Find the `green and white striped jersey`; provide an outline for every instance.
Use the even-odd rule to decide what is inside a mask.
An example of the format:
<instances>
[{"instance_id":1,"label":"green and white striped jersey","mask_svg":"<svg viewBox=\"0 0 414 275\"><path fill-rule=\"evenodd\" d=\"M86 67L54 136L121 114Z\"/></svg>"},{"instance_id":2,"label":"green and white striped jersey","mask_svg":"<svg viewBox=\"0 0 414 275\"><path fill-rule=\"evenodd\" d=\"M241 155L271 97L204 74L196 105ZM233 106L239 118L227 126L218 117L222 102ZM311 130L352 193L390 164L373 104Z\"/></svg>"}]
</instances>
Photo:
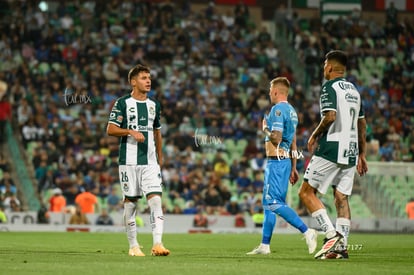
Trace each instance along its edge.
<instances>
[{"instance_id":1,"label":"green and white striped jersey","mask_svg":"<svg viewBox=\"0 0 414 275\"><path fill-rule=\"evenodd\" d=\"M146 140L142 143L137 141L131 136L124 136L120 138L119 157L119 165L139 165L158 164L155 145L153 130L161 128L160 119L160 106L159 102L148 98L144 101L135 100L131 95L127 95L118 99L115 103L109 117L109 123L112 123L122 128L135 130L141 132L144 136Z\"/></svg>"},{"instance_id":2,"label":"green and white striped jersey","mask_svg":"<svg viewBox=\"0 0 414 275\"><path fill-rule=\"evenodd\" d=\"M346 165L356 165L358 154L358 119L364 117L364 113L359 92L353 84L344 78L337 78L326 82L323 86L320 98L320 105L321 117L323 113L331 110L336 111L336 120L332 123L327 132L324 133L319 141L319 144L315 152L316 155L336 163Z\"/></svg>"}]
</instances>

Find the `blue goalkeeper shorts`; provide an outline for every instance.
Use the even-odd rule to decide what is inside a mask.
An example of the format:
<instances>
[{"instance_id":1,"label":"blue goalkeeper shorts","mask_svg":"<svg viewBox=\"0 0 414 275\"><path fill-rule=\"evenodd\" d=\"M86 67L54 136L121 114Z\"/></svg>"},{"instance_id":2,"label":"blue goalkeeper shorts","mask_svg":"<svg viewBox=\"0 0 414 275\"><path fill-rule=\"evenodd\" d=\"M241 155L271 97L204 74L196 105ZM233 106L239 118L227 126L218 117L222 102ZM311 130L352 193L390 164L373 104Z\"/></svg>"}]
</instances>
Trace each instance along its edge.
<instances>
[{"instance_id":1,"label":"blue goalkeeper shorts","mask_svg":"<svg viewBox=\"0 0 414 275\"><path fill-rule=\"evenodd\" d=\"M282 205L286 204L286 198L291 170L292 166L291 159L287 158L279 160L275 159L268 159L264 175L264 184L262 202L264 209L272 210L275 205L276 204ZM273 207L269 207L272 205Z\"/></svg>"}]
</instances>

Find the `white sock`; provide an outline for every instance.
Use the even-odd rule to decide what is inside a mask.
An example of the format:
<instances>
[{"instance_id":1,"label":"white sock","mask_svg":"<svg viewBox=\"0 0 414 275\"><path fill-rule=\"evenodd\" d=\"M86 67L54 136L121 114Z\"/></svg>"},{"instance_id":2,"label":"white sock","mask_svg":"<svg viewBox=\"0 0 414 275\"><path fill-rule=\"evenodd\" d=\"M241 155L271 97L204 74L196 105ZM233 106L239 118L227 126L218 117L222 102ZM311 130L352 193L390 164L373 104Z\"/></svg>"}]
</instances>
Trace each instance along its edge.
<instances>
[{"instance_id":1,"label":"white sock","mask_svg":"<svg viewBox=\"0 0 414 275\"><path fill-rule=\"evenodd\" d=\"M344 239L344 246L347 247L348 243L348 239L351 223L350 219L344 218L337 218L336 223L336 230L343 235Z\"/></svg>"},{"instance_id":2,"label":"white sock","mask_svg":"<svg viewBox=\"0 0 414 275\"><path fill-rule=\"evenodd\" d=\"M328 239L333 237L336 235L336 231L327 213L326 209L323 208L316 211L311 214L313 218L315 218L317 222L321 228L325 233L325 234Z\"/></svg>"},{"instance_id":3,"label":"white sock","mask_svg":"<svg viewBox=\"0 0 414 275\"><path fill-rule=\"evenodd\" d=\"M164 223L164 218L162 209L161 198L160 196L155 196L148 200L148 204L150 208L150 222L152 227L153 239L153 244L160 243L162 242L162 238Z\"/></svg>"},{"instance_id":4,"label":"white sock","mask_svg":"<svg viewBox=\"0 0 414 275\"><path fill-rule=\"evenodd\" d=\"M123 214L124 224L126 229L127 237L129 244L130 248L137 246L138 246L137 237L137 232L135 216L136 216L136 203L132 202L125 202L124 205L124 210Z\"/></svg>"},{"instance_id":5,"label":"white sock","mask_svg":"<svg viewBox=\"0 0 414 275\"><path fill-rule=\"evenodd\" d=\"M303 234L303 236L307 237L311 232L309 229L309 227Z\"/></svg>"},{"instance_id":6,"label":"white sock","mask_svg":"<svg viewBox=\"0 0 414 275\"><path fill-rule=\"evenodd\" d=\"M270 250L270 244L265 244L261 243L261 246L264 248L269 248Z\"/></svg>"}]
</instances>

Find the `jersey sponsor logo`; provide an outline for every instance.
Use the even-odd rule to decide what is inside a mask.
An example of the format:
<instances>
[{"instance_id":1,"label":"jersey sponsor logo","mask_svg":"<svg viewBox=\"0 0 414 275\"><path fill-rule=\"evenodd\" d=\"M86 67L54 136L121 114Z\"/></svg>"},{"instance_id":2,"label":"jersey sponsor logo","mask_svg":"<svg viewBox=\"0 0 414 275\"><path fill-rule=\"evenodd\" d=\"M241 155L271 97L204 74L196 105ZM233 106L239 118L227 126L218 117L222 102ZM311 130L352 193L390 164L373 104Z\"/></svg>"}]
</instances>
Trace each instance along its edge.
<instances>
[{"instance_id":1,"label":"jersey sponsor logo","mask_svg":"<svg viewBox=\"0 0 414 275\"><path fill-rule=\"evenodd\" d=\"M129 115L129 122L132 122L136 120L136 116L135 115L131 115L130 117Z\"/></svg>"},{"instance_id":2,"label":"jersey sponsor logo","mask_svg":"<svg viewBox=\"0 0 414 275\"><path fill-rule=\"evenodd\" d=\"M154 107L151 106L149 109L149 114L153 116L154 114L155 116L155 111Z\"/></svg>"},{"instance_id":3,"label":"jersey sponsor logo","mask_svg":"<svg viewBox=\"0 0 414 275\"><path fill-rule=\"evenodd\" d=\"M350 93L346 93L345 97L346 101L356 103L358 103L359 98L358 97L358 96L353 95Z\"/></svg>"},{"instance_id":4,"label":"jersey sponsor logo","mask_svg":"<svg viewBox=\"0 0 414 275\"><path fill-rule=\"evenodd\" d=\"M346 90L356 90L354 85L352 83L342 82L344 81L339 81L338 84L341 89Z\"/></svg>"},{"instance_id":5,"label":"jersey sponsor logo","mask_svg":"<svg viewBox=\"0 0 414 275\"><path fill-rule=\"evenodd\" d=\"M138 131L152 131L153 129L154 128L150 126L146 126L138 125Z\"/></svg>"},{"instance_id":6,"label":"jersey sponsor logo","mask_svg":"<svg viewBox=\"0 0 414 275\"><path fill-rule=\"evenodd\" d=\"M313 171L313 173L312 174L320 177L324 177L326 175L317 171Z\"/></svg>"},{"instance_id":7,"label":"jersey sponsor logo","mask_svg":"<svg viewBox=\"0 0 414 275\"><path fill-rule=\"evenodd\" d=\"M129 112L134 113L135 111L135 107L130 107L128 110Z\"/></svg>"}]
</instances>

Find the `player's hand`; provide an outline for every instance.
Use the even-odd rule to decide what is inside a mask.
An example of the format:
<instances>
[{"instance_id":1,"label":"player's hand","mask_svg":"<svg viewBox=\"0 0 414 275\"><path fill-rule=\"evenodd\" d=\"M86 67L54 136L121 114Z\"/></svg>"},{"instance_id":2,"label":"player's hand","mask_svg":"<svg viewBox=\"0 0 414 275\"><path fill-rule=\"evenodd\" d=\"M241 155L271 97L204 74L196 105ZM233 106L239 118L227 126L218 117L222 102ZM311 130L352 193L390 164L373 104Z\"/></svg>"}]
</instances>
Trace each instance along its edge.
<instances>
[{"instance_id":1,"label":"player's hand","mask_svg":"<svg viewBox=\"0 0 414 275\"><path fill-rule=\"evenodd\" d=\"M145 139L144 135L140 132L131 130L129 134L138 142L144 142L145 140Z\"/></svg>"},{"instance_id":2,"label":"player's hand","mask_svg":"<svg viewBox=\"0 0 414 275\"><path fill-rule=\"evenodd\" d=\"M357 167L357 171L360 176L364 176L368 171L368 167L366 159L364 156L360 156L358 159Z\"/></svg>"},{"instance_id":3,"label":"player's hand","mask_svg":"<svg viewBox=\"0 0 414 275\"><path fill-rule=\"evenodd\" d=\"M299 178L299 174L297 170L298 169L292 169L290 176L290 180L289 178L291 185L295 185L297 182Z\"/></svg>"}]
</instances>

